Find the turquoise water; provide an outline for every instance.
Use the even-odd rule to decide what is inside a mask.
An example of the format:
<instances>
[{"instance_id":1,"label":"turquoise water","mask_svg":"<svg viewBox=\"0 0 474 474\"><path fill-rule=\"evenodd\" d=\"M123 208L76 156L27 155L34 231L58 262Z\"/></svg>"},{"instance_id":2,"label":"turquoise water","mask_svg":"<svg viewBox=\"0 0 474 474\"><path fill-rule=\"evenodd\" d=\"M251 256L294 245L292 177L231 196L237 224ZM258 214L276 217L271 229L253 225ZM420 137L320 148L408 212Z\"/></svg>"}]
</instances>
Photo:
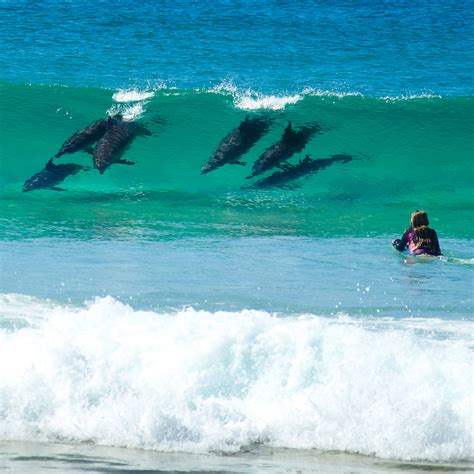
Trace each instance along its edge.
<instances>
[{"instance_id":1,"label":"turquoise water","mask_svg":"<svg viewBox=\"0 0 474 474\"><path fill-rule=\"evenodd\" d=\"M166 2L119 2L113 10L107 2L2 2L2 41L12 46L1 48L0 108L0 237L0 438L6 467L21 461L24 472L44 469L45 455L55 467L64 461L58 445L90 457L112 469L115 456L137 469L161 464L184 470L200 469L257 472L272 465L277 469L307 469L313 459L319 472L375 472L394 469L469 469L473 459L472 441L473 187L472 10L467 2L437 2L415 6L401 2L245 2ZM58 165L73 163L88 167L57 184L65 191L46 189L22 192L24 182L42 170L68 137L94 121L116 113L152 132L135 138L123 156L135 165L112 164L101 176L94 167L90 154L79 151L53 160ZM258 183L281 169L248 180L254 162L281 137L289 121L295 128L317 124L320 129L300 151L286 161L290 171L285 184L261 188ZM248 116L267 120L270 128L241 159L246 166L227 164L205 175L200 172L218 144ZM411 211L424 208L439 236L443 257L431 259L398 253L389 244L407 227ZM291 169L307 155L325 165L313 172L291 175ZM136 450L152 450L151 465ZM343 153L348 159L330 162L326 159Z\"/></svg>"},{"instance_id":2,"label":"turquoise water","mask_svg":"<svg viewBox=\"0 0 474 474\"><path fill-rule=\"evenodd\" d=\"M360 236L402 233L414 208L427 208L442 237L472 238L472 226L467 225L473 210L472 180L473 119L471 98L450 98L378 99L359 96L340 96L308 92L282 96L262 96L227 88L197 91L172 89L140 91L119 91L51 86L3 86L1 98L3 112L0 123L4 140L2 144L2 198L7 205L3 207L7 235L56 235L63 227L55 222L72 222L68 231L88 238L101 235L97 228L103 215L105 228L132 226L130 232L160 232L162 227L178 225L184 234L266 233L321 236ZM119 111L147 127L153 135L136 138L126 155L127 159L136 162L136 166L113 165L101 176L95 171L77 173L60 184L68 193L41 192L20 193L24 181L41 170L68 137L91 122L106 115L107 111ZM288 183L287 188L244 189L260 179L247 180L253 163L267 148L280 139L289 121L296 127L316 122L323 130L287 163L296 163L307 154L316 159L343 153L350 155L351 161L334 163L312 175L306 175ZM272 122L269 130L242 159L247 166L227 165L205 175L200 174L201 169L223 137L247 116L263 116ZM91 166L90 154L80 152L55 160L59 164L71 162Z\"/></svg>"}]
</instances>

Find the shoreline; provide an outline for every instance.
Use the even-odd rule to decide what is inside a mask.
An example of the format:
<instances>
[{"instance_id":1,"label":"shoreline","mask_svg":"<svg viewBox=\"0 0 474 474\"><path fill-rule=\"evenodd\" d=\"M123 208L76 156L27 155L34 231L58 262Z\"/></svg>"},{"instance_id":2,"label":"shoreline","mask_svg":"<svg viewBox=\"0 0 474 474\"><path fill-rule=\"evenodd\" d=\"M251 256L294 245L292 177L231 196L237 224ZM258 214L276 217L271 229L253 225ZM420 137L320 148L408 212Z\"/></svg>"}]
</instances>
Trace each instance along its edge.
<instances>
[{"instance_id":1,"label":"shoreline","mask_svg":"<svg viewBox=\"0 0 474 474\"><path fill-rule=\"evenodd\" d=\"M0 469L23 473L34 473L49 472L53 469L57 469L61 472L133 473L168 472L223 472L230 473L285 472L358 473L393 472L413 473L426 472L472 472L474 464L470 462L448 463L439 463L416 461L390 460L355 454L340 452L324 452L316 450L283 449L259 446L247 451L234 454L196 454L175 452L171 453L94 445L90 444L70 444L15 441L0 441Z\"/></svg>"}]
</instances>

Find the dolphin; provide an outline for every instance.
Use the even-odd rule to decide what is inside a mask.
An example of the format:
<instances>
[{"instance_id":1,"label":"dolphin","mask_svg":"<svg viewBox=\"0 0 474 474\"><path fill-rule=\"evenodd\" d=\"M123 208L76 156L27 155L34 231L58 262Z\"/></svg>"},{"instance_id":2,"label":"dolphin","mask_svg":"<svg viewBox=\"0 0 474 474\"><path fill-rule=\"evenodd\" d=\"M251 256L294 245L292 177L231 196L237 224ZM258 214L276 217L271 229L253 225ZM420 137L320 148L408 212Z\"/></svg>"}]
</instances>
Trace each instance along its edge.
<instances>
[{"instance_id":1,"label":"dolphin","mask_svg":"<svg viewBox=\"0 0 474 474\"><path fill-rule=\"evenodd\" d=\"M311 159L309 155L307 155L295 165L289 164L284 164L281 166L282 170L274 172L273 174L254 183L253 185L246 187L246 189L253 188L261 188L278 187L282 188L289 187L288 183L306 175L314 174L321 169L325 168L336 162L346 163L350 162L353 158L351 155L345 154L336 154L324 159Z\"/></svg>"},{"instance_id":2,"label":"dolphin","mask_svg":"<svg viewBox=\"0 0 474 474\"><path fill-rule=\"evenodd\" d=\"M51 158L44 167L44 169L34 175L23 183L23 192L33 191L39 189L48 189L58 191L63 191L65 190L56 186L69 176L77 174L80 170L88 170L91 168L72 163L64 164L59 164L57 165L53 163L53 158Z\"/></svg>"},{"instance_id":3,"label":"dolphin","mask_svg":"<svg viewBox=\"0 0 474 474\"><path fill-rule=\"evenodd\" d=\"M116 163L118 164L133 165L136 163L121 159L121 156L124 152L126 148L136 136L143 135L152 135L149 131L143 127L132 122L125 121L120 118L115 118L109 117L106 124L106 130L102 137L98 140L93 153L93 160L95 168L97 168L101 175L112 164Z\"/></svg>"},{"instance_id":4,"label":"dolphin","mask_svg":"<svg viewBox=\"0 0 474 474\"><path fill-rule=\"evenodd\" d=\"M247 115L245 119L241 124L226 135L219 144L209 160L205 164L202 168L201 174L205 174L226 164L231 164L246 165L238 159L243 155L249 151L252 147L268 130L270 121L260 118L251 118Z\"/></svg>"},{"instance_id":5,"label":"dolphin","mask_svg":"<svg viewBox=\"0 0 474 474\"><path fill-rule=\"evenodd\" d=\"M107 119L102 119L92 123L83 129L75 133L64 142L59 152L55 154L56 159L64 154L69 153L73 153L80 150L91 151L90 146L103 136L106 130Z\"/></svg>"},{"instance_id":6,"label":"dolphin","mask_svg":"<svg viewBox=\"0 0 474 474\"><path fill-rule=\"evenodd\" d=\"M266 150L253 165L252 172L248 179L263 173L272 168L280 166L281 162L288 159L294 154L302 151L312 136L316 133L322 130L320 126L316 124L303 127L295 131L290 122L284 131L281 139Z\"/></svg>"}]
</instances>

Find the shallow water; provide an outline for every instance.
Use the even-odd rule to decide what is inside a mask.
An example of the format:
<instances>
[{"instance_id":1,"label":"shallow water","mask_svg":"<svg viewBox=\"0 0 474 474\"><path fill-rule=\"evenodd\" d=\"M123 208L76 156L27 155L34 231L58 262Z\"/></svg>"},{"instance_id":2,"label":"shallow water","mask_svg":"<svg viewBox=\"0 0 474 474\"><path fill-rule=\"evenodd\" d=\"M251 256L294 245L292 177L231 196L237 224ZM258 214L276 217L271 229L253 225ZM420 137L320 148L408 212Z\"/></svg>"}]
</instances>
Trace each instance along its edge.
<instances>
[{"instance_id":1,"label":"shallow water","mask_svg":"<svg viewBox=\"0 0 474 474\"><path fill-rule=\"evenodd\" d=\"M100 473L116 473L128 474L172 472L182 473L191 472L257 473L262 472L307 472L340 474L345 473L355 473L368 474L384 472L401 472L411 474L422 472L469 472L472 466L468 464L432 464L424 462L402 463L379 460L374 458L340 453L326 453L314 451L281 450L256 447L246 452L225 456L176 453L159 453L152 451L135 450L85 445L71 445L28 443L10 443L0 443L0 464L3 468L18 471L27 470L32 474L37 474L56 469L63 471L73 470L77 472Z\"/></svg>"}]
</instances>

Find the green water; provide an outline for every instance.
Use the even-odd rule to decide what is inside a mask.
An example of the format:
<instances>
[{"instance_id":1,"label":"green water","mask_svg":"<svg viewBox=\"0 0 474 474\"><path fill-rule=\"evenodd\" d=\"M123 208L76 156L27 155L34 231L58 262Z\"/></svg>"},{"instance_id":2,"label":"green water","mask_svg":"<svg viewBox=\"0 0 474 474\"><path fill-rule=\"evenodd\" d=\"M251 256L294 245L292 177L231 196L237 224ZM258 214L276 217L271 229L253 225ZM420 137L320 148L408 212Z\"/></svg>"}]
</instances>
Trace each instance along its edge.
<instances>
[{"instance_id":1,"label":"green water","mask_svg":"<svg viewBox=\"0 0 474 474\"><path fill-rule=\"evenodd\" d=\"M152 231L171 232L186 227L185 233L289 234L294 235L348 235L359 236L401 233L413 208L423 208L429 212L432 224L445 237L472 238L474 231L471 225L474 207L473 182L474 119L472 98L449 98L375 99L358 96L324 96L307 93L278 110L244 110L243 97L229 92L157 90L153 97L141 102L116 103L112 98L115 91L102 89L2 84L0 92L1 177L2 227L7 236L53 235L64 230L86 236L119 229L121 235ZM128 111L137 104L143 109L137 121L147 125L153 136L136 138L124 157L137 163L133 167L113 165L102 176L94 169L69 177L61 185L67 192L42 191L21 193L22 183L41 169L70 135L112 110ZM295 127L315 121L323 127L323 133L317 134L300 154L295 155L289 162L294 163L308 154L313 158L324 158L337 153L348 153L354 158L348 163L336 163L314 174L294 181L291 189L241 189L257 180L247 180L252 164L264 150L279 140L289 120ZM248 114L266 115L273 120L270 129L243 158L247 167L227 165L206 175L200 175L201 168L222 138ZM90 154L81 152L61 157L56 163L91 164Z\"/></svg>"}]
</instances>

